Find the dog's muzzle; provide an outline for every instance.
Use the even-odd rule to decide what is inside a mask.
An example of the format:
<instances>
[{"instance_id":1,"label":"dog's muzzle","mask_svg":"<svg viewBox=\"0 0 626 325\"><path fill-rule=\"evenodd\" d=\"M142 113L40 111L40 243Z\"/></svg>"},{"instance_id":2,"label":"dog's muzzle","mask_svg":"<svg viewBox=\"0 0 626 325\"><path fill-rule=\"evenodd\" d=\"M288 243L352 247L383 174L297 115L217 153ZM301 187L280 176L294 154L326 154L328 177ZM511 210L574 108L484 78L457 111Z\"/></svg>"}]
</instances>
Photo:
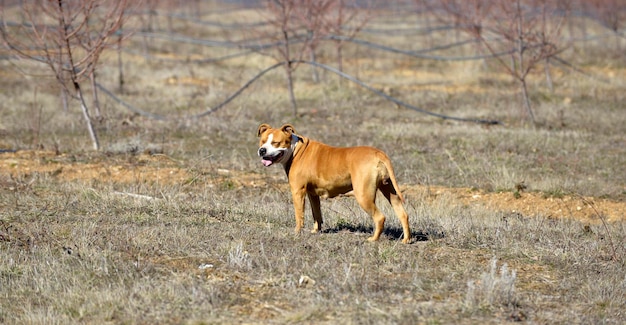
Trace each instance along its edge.
<instances>
[{"instance_id":1,"label":"dog's muzzle","mask_svg":"<svg viewBox=\"0 0 626 325\"><path fill-rule=\"evenodd\" d=\"M285 153L284 150L279 151L275 153L272 155L268 155L267 153L267 149L265 148L260 148L258 151L259 156L262 158L262 163L267 167L271 165L275 162L279 160L283 157Z\"/></svg>"}]
</instances>

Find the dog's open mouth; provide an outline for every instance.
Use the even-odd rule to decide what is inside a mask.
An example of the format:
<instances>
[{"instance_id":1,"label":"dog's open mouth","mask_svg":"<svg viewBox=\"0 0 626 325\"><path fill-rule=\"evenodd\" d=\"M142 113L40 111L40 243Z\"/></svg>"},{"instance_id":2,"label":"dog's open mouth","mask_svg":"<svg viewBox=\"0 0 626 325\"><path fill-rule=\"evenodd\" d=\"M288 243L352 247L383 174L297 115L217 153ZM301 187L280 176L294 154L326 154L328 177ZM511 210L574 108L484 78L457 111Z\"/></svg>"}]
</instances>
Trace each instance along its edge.
<instances>
[{"instance_id":1,"label":"dog's open mouth","mask_svg":"<svg viewBox=\"0 0 626 325\"><path fill-rule=\"evenodd\" d=\"M283 157L284 153L284 151L279 151L276 155L272 156L263 156L262 159L262 163L267 167L271 165L276 161Z\"/></svg>"}]
</instances>

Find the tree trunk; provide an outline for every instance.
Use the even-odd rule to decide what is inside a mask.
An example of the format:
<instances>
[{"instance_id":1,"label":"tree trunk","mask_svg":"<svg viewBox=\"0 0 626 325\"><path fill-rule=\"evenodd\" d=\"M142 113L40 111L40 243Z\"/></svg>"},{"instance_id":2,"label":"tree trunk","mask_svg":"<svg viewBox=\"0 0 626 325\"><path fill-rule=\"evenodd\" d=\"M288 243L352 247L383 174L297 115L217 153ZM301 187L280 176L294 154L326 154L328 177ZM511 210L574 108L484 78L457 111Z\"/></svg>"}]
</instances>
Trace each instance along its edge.
<instances>
[{"instance_id":1,"label":"tree trunk","mask_svg":"<svg viewBox=\"0 0 626 325\"><path fill-rule=\"evenodd\" d=\"M98 97L98 93L96 85L96 75L94 70L90 74L90 80L92 88L92 92L94 108L95 108L96 116L97 119L101 119L102 117L99 100Z\"/></svg>"},{"instance_id":2,"label":"tree trunk","mask_svg":"<svg viewBox=\"0 0 626 325\"><path fill-rule=\"evenodd\" d=\"M526 82L524 78L522 78L518 80L520 80L524 105L532 123L535 125L535 121L534 114L532 110Z\"/></svg>"},{"instance_id":3,"label":"tree trunk","mask_svg":"<svg viewBox=\"0 0 626 325\"><path fill-rule=\"evenodd\" d=\"M283 54L285 61L285 66L284 64L286 74L288 91L293 112L293 117L296 118L297 116L297 106L294 92L293 87L293 69L291 59L289 44L289 34L287 28L287 23L283 21L282 30L284 45L284 50ZM285 8L283 5L283 17L286 17Z\"/></svg>"},{"instance_id":4,"label":"tree trunk","mask_svg":"<svg viewBox=\"0 0 626 325\"><path fill-rule=\"evenodd\" d=\"M78 96L80 103L83 116L87 125L88 130L93 146L94 150L99 150L100 148L99 140L91 119L89 113L82 91L78 83L74 82L74 86Z\"/></svg>"},{"instance_id":5,"label":"tree trunk","mask_svg":"<svg viewBox=\"0 0 626 325\"><path fill-rule=\"evenodd\" d=\"M65 113L69 112L68 101L68 94L66 88L62 87L61 86L60 94L63 110Z\"/></svg>"},{"instance_id":6,"label":"tree trunk","mask_svg":"<svg viewBox=\"0 0 626 325\"><path fill-rule=\"evenodd\" d=\"M550 58L546 58L545 63L545 69L546 81L549 89L551 93L554 93L553 83L551 75L550 64Z\"/></svg>"},{"instance_id":7,"label":"tree trunk","mask_svg":"<svg viewBox=\"0 0 626 325\"><path fill-rule=\"evenodd\" d=\"M124 77L123 69L122 50L122 45L123 35L120 27L120 32L118 36L117 48L118 56L118 82L119 92L124 95L124 82L125 84Z\"/></svg>"},{"instance_id":8,"label":"tree trunk","mask_svg":"<svg viewBox=\"0 0 626 325\"><path fill-rule=\"evenodd\" d=\"M525 47L523 23L523 18L521 5L519 0L516 3L516 9L518 14L517 23L517 47L516 51L517 57L517 70L512 71L516 71L517 77L520 81L522 90L523 102L525 108L534 126L535 124L534 114L532 110L528 92L527 88L526 77L529 74L524 63L524 57Z\"/></svg>"},{"instance_id":9,"label":"tree trunk","mask_svg":"<svg viewBox=\"0 0 626 325\"><path fill-rule=\"evenodd\" d=\"M316 67L314 66L312 66L312 78L315 84L320 82L320 79L318 71ZM316 62L316 57L314 49L310 48L312 49L309 49L310 53L310 61L315 62Z\"/></svg>"},{"instance_id":10,"label":"tree trunk","mask_svg":"<svg viewBox=\"0 0 626 325\"><path fill-rule=\"evenodd\" d=\"M287 61L285 66L287 79L287 83L291 106L292 106L293 117L296 118L297 116L297 105L294 92L293 85L293 71L291 66L291 62Z\"/></svg>"},{"instance_id":11,"label":"tree trunk","mask_svg":"<svg viewBox=\"0 0 626 325\"><path fill-rule=\"evenodd\" d=\"M336 44L336 57L338 70L343 73L343 53L342 49L343 45L342 41L337 41ZM339 85L342 85L343 82L343 78L339 77Z\"/></svg>"}]
</instances>

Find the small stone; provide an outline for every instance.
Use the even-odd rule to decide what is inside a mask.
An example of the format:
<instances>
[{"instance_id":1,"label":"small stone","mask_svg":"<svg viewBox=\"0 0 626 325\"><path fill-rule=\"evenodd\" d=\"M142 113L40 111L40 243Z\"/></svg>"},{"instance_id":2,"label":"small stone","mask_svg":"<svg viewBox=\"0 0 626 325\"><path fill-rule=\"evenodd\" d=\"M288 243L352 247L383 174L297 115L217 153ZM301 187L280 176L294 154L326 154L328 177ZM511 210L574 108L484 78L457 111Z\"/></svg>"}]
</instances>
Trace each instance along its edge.
<instances>
[{"instance_id":1,"label":"small stone","mask_svg":"<svg viewBox=\"0 0 626 325\"><path fill-rule=\"evenodd\" d=\"M305 275L301 275L301 276L298 283L299 287L303 287L308 288L312 287L315 285L316 281L309 277Z\"/></svg>"}]
</instances>

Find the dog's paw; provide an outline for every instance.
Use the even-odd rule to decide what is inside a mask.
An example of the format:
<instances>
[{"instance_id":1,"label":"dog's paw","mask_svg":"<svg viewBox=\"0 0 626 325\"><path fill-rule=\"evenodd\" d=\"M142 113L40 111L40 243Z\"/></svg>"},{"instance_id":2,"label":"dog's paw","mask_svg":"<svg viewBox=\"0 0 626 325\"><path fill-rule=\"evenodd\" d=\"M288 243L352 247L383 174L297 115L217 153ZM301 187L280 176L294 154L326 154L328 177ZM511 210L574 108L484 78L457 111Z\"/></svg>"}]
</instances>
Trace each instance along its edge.
<instances>
[{"instance_id":1,"label":"dog's paw","mask_svg":"<svg viewBox=\"0 0 626 325\"><path fill-rule=\"evenodd\" d=\"M367 241L372 242L374 242L378 240L378 238L374 236L372 236L368 238Z\"/></svg>"}]
</instances>

